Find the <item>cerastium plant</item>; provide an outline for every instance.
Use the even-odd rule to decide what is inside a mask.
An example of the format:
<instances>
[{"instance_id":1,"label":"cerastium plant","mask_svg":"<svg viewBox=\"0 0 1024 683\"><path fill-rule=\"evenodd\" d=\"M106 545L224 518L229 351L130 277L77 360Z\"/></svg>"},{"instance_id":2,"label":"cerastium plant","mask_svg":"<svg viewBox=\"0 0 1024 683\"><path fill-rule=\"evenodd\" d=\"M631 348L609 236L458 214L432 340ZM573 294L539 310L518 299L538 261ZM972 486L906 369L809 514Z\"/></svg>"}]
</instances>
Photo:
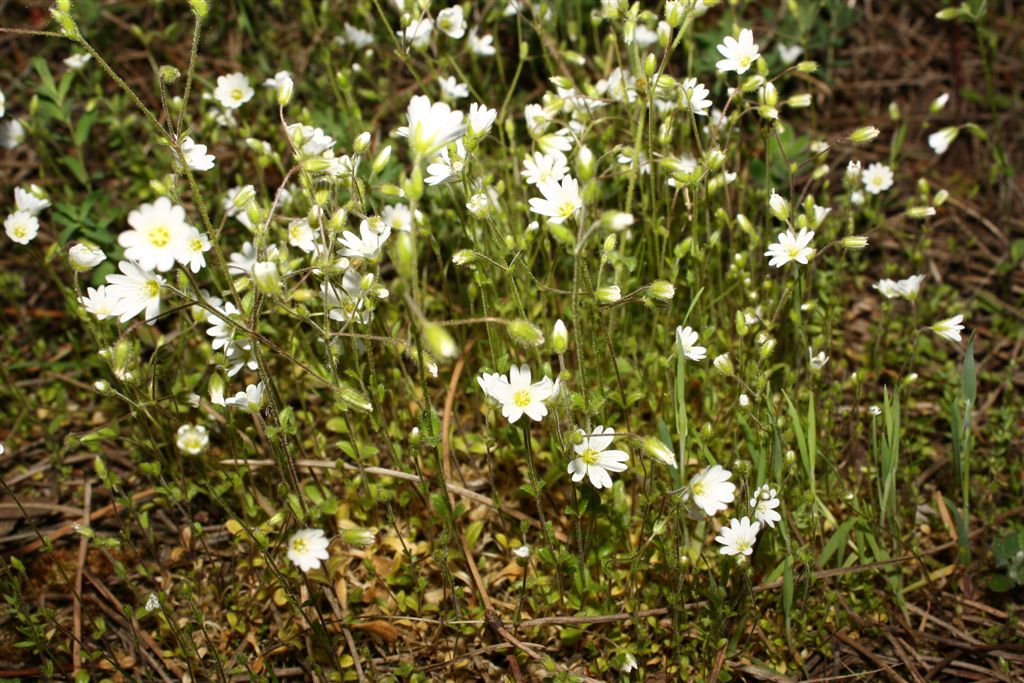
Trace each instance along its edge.
<instances>
[{"instance_id":1,"label":"cerastium plant","mask_svg":"<svg viewBox=\"0 0 1024 683\"><path fill-rule=\"evenodd\" d=\"M887 155L874 124L821 140L795 140L790 119L814 104L816 65L782 44L775 50L730 12L721 32L705 20L707 0L667 0L658 15L621 0L605 0L591 15L572 3L512 2L438 8L428 0L355 3L338 41L351 65L331 75L338 111L328 117L308 105L318 93L311 74L227 72L207 81L201 40L211 7L193 0L193 41L188 65L157 67L158 100L148 102L125 81L82 33L70 0L60 0L51 11L60 31L130 99L153 143L150 164L159 168L126 207L115 245L99 246L75 234L64 254L74 277L70 299L111 371L95 388L126 403L132 419L122 435L144 474L185 517L198 497L216 507L247 565L276 588L275 601L313 630L318 670L342 669L356 653L343 584L346 560L387 537L405 561L389 568L366 560L367 570L388 584L388 610L429 609L448 617L504 627L480 570L480 549L515 551L514 617L652 611L672 621L667 668L685 678L720 651L737 652L756 582L779 580L788 637L804 619L795 606L815 565L889 559L902 534L901 387L886 389L879 409L859 405L869 372L894 355L887 325L867 356L847 356L836 342L845 303L875 235L896 219L927 222L949 195L925 185L905 203L894 194L899 154ZM839 472L842 420L870 425L871 504L852 500L854 484ZM917 317L938 315L919 298L925 275L877 282L886 322L913 316L913 349L925 342ZM33 187L19 190L5 228L12 241L31 246L51 199ZM367 120L361 98L378 74L373 51L393 52L408 71L408 88L387 93ZM504 91L487 85L497 47L488 25L516 37L515 65ZM969 395L953 423L964 520L968 514ZM624 641L594 666L631 668L643 651ZM940 338L959 343L963 316L930 327ZM552 25L564 26L580 49L555 42ZM215 676L232 676L231 664L216 659ZM473 490L466 473L476 473L489 495ZM491 518L470 510L470 504L496 507ZM595 44L585 23L610 35ZM933 144L940 155L953 141L948 134ZM192 601L185 613L203 625Z\"/></svg>"}]
</instances>

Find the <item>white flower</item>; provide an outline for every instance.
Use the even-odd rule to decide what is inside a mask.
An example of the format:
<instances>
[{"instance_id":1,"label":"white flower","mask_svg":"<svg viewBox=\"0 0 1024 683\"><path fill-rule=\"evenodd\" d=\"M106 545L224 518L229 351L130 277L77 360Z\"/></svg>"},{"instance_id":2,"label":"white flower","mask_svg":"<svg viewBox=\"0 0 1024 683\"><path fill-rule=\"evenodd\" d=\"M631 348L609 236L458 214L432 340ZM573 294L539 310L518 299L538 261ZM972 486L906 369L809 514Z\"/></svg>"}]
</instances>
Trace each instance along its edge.
<instances>
[{"instance_id":1,"label":"white flower","mask_svg":"<svg viewBox=\"0 0 1024 683\"><path fill-rule=\"evenodd\" d=\"M160 602L156 594L151 593L147 599L144 607L147 612L152 612L156 610L160 609Z\"/></svg>"},{"instance_id":2,"label":"white flower","mask_svg":"<svg viewBox=\"0 0 1024 683\"><path fill-rule=\"evenodd\" d=\"M467 85L458 81L454 76L439 77L437 81L441 91L441 98L445 100L452 100L463 99L469 96L469 90Z\"/></svg>"},{"instance_id":3,"label":"white flower","mask_svg":"<svg viewBox=\"0 0 1024 683\"><path fill-rule=\"evenodd\" d=\"M358 50L370 46L375 42L374 34L354 26L346 22L343 27L343 35L335 38L336 42L343 44L349 44Z\"/></svg>"},{"instance_id":4,"label":"white flower","mask_svg":"<svg viewBox=\"0 0 1024 683\"><path fill-rule=\"evenodd\" d=\"M531 370L527 364L519 366L512 365L507 379L499 375L484 376L478 380L482 389L502 406L502 415L508 419L510 423L515 423L525 414L535 421L540 421L548 412L545 402L553 395L554 386L550 378L546 377L539 381L531 384Z\"/></svg>"},{"instance_id":5,"label":"white flower","mask_svg":"<svg viewBox=\"0 0 1024 683\"><path fill-rule=\"evenodd\" d=\"M287 232L289 245L297 248L306 253L314 253L317 249L317 245L315 241L315 233L306 217L289 221Z\"/></svg>"},{"instance_id":6,"label":"white flower","mask_svg":"<svg viewBox=\"0 0 1024 683\"><path fill-rule=\"evenodd\" d=\"M744 74L760 56L758 45L754 43L753 34L750 29L742 29L738 40L730 36L725 37L722 44L717 46L717 50L725 58L716 62L716 68L721 71L734 71L738 74Z\"/></svg>"},{"instance_id":7,"label":"white flower","mask_svg":"<svg viewBox=\"0 0 1024 683\"><path fill-rule=\"evenodd\" d=\"M714 367L725 375L732 375L735 369L728 353L724 353L715 357L712 362Z\"/></svg>"},{"instance_id":8,"label":"white flower","mask_svg":"<svg viewBox=\"0 0 1024 683\"><path fill-rule=\"evenodd\" d=\"M429 45L431 34L433 30L433 22L428 16L421 19L416 19L405 28L401 33L404 39L417 49L422 49Z\"/></svg>"},{"instance_id":9,"label":"white flower","mask_svg":"<svg viewBox=\"0 0 1024 683\"><path fill-rule=\"evenodd\" d=\"M819 371L824 367L830 358L824 351L822 351L815 355L813 352L812 348L808 347L809 360L809 364L812 370Z\"/></svg>"},{"instance_id":10,"label":"white flower","mask_svg":"<svg viewBox=\"0 0 1024 683\"><path fill-rule=\"evenodd\" d=\"M895 281L888 279L883 279L871 286L885 297L889 299L896 298L904 298L911 301L915 300L919 293L921 285L926 278L926 275L914 275L899 281Z\"/></svg>"},{"instance_id":11,"label":"white flower","mask_svg":"<svg viewBox=\"0 0 1024 683\"><path fill-rule=\"evenodd\" d=\"M750 506L754 508L754 515L758 522L765 524L773 529L776 522L781 521L781 515L776 510L780 505L780 501L776 489L772 488L767 484L764 484L757 489L749 502Z\"/></svg>"},{"instance_id":12,"label":"white flower","mask_svg":"<svg viewBox=\"0 0 1024 683\"><path fill-rule=\"evenodd\" d=\"M466 205L467 210L474 216L482 218L490 211L491 203L488 197L485 193L476 193L470 197Z\"/></svg>"},{"instance_id":13,"label":"white flower","mask_svg":"<svg viewBox=\"0 0 1024 683\"><path fill-rule=\"evenodd\" d=\"M474 28L469 30L467 39L471 52L479 56L488 57L496 55L496 51L493 45L493 37L490 33L479 37L475 28Z\"/></svg>"},{"instance_id":14,"label":"white flower","mask_svg":"<svg viewBox=\"0 0 1024 683\"><path fill-rule=\"evenodd\" d=\"M941 94L932 101L929 107L930 113L937 113L943 109L944 109L951 95L947 92Z\"/></svg>"},{"instance_id":15,"label":"white flower","mask_svg":"<svg viewBox=\"0 0 1024 683\"><path fill-rule=\"evenodd\" d=\"M876 405L869 406L868 413L872 416L878 416L882 414L882 411L880 407Z\"/></svg>"},{"instance_id":16,"label":"white flower","mask_svg":"<svg viewBox=\"0 0 1024 683\"><path fill-rule=\"evenodd\" d=\"M622 663L619 668L621 672L627 674L634 671L638 668L637 662L634 655L630 653L625 653L623 656Z\"/></svg>"},{"instance_id":17,"label":"white flower","mask_svg":"<svg viewBox=\"0 0 1024 683\"><path fill-rule=\"evenodd\" d=\"M812 225L815 229L819 228L830 213L832 209L829 207L823 207L815 204L813 207L813 216L810 217Z\"/></svg>"},{"instance_id":18,"label":"white flower","mask_svg":"<svg viewBox=\"0 0 1024 683\"><path fill-rule=\"evenodd\" d=\"M894 179L894 174L890 167L881 163L876 162L869 165L863 172L861 178L866 192L876 195L892 187Z\"/></svg>"},{"instance_id":19,"label":"white flower","mask_svg":"<svg viewBox=\"0 0 1024 683\"><path fill-rule=\"evenodd\" d=\"M330 557L328 551L329 542L322 529L307 528L296 532L289 538L287 554L288 559L304 572L320 568L322 562Z\"/></svg>"},{"instance_id":20,"label":"white flower","mask_svg":"<svg viewBox=\"0 0 1024 683\"><path fill-rule=\"evenodd\" d=\"M182 140L181 149L183 160L192 170L205 171L212 169L215 162L215 156L207 153L207 146L195 143L191 137L186 137Z\"/></svg>"},{"instance_id":21,"label":"white flower","mask_svg":"<svg viewBox=\"0 0 1024 683\"><path fill-rule=\"evenodd\" d=\"M360 224L360 232L358 236L350 231L345 231L339 240L343 248L341 252L342 256L357 257L372 260L379 258L381 249L391 232L391 226L382 221L377 221L382 229L378 231L372 227L370 221L363 219Z\"/></svg>"},{"instance_id":22,"label":"white flower","mask_svg":"<svg viewBox=\"0 0 1024 683\"><path fill-rule=\"evenodd\" d=\"M776 48L783 63L787 65L791 64L799 58L803 52L803 48L801 46L797 45L788 46L782 43L778 43Z\"/></svg>"},{"instance_id":23,"label":"white flower","mask_svg":"<svg viewBox=\"0 0 1024 683\"><path fill-rule=\"evenodd\" d=\"M174 205L167 197L158 197L153 204L143 204L129 213L128 222L133 229L122 232L118 238L118 243L125 248L124 254L127 259L136 262L143 269L165 272L174 267L176 254L180 251L181 243L191 235L192 227L187 223L185 211L181 206Z\"/></svg>"},{"instance_id":24,"label":"white flower","mask_svg":"<svg viewBox=\"0 0 1024 683\"><path fill-rule=\"evenodd\" d=\"M554 133L543 135L536 140L538 147L544 152L549 153L553 151L568 152L572 149L573 141L568 129L563 128Z\"/></svg>"},{"instance_id":25,"label":"white flower","mask_svg":"<svg viewBox=\"0 0 1024 683\"><path fill-rule=\"evenodd\" d=\"M182 265L187 267L194 273L198 273L206 264L204 253L211 249L211 244L209 238L194 227L190 227L188 234L180 241L176 255L176 260Z\"/></svg>"},{"instance_id":26,"label":"white flower","mask_svg":"<svg viewBox=\"0 0 1024 683\"><path fill-rule=\"evenodd\" d=\"M14 190L15 210L26 212L34 216L38 216L42 211L52 205L41 188L32 184L28 190L18 186Z\"/></svg>"},{"instance_id":27,"label":"white flower","mask_svg":"<svg viewBox=\"0 0 1024 683\"><path fill-rule=\"evenodd\" d=\"M207 428L202 425L183 424L176 430L176 444L179 450L190 455L198 455L205 451L209 444L209 437Z\"/></svg>"},{"instance_id":28,"label":"white flower","mask_svg":"<svg viewBox=\"0 0 1024 683\"><path fill-rule=\"evenodd\" d=\"M39 231L39 221L35 216L26 211L19 210L12 213L5 219L4 224L6 234L13 241L19 244L26 245L36 238Z\"/></svg>"},{"instance_id":29,"label":"white flower","mask_svg":"<svg viewBox=\"0 0 1024 683\"><path fill-rule=\"evenodd\" d=\"M931 326L932 331L944 338L953 342L961 342L961 333L965 327L961 324L963 321L963 315L957 315L941 321Z\"/></svg>"},{"instance_id":30,"label":"white flower","mask_svg":"<svg viewBox=\"0 0 1024 683\"><path fill-rule=\"evenodd\" d=\"M0 118L4 118L6 111L5 107L6 99L5 95L2 89L0 89Z\"/></svg>"},{"instance_id":31,"label":"white flower","mask_svg":"<svg viewBox=\"0 0 1024 683\"><path fill-rule=\"evenodd\" d=\"M144 312L146 321L154 320L160 313L161 302L160 297L162 288L165 282L161 276L143 268L135 262L123 260L118 263L120 274L111 274L106 279L107 285L106 294L116 300L110 313L119 317L120 322L125 322L141 312Z\"/></svg>"},{"instance_id":32,"label":"white flower","mask_svg":"<svg viewBox=\"0 0 1024 683\"><path fill-rule=\"evenodd\" d=\"M329 319L341 322L348 322L352 321L362 324L368 324L372 317L370 311L366 310L365 305L366 294L361 285L362 279L357 271L350 269L344 273L340 287L325 282L321 286L321 294L326 300Z\"/></svg>"},{"instance_id":33,"label":"white flower","mask_svg":"<svg viewBox=\"0 0 1024 683\"><path fill-rule=\"evenodd\" d=\"M0 146L11 151L25 140L26 134L23 124L17 119L13 119L0 124Z\"/></svg>"},{"instance_id":34,"label":"white flower","mask_svg":"<svg viewBox=\"0 0 1024 683\"><path fill-rule=\"evenodd\" d=\"M551 223L562 224L565 220L578 214L582 207L582 203L577 180L566 174L561 180L561 184L553 180L538 183L537 188L544 198L529 198L530 209L535 213L548 217Z\"/></svg>"},{"instance_id":35,"label":"white flower","mask_svg":"<svg viewBox=\"0 0 1024 683\"><path fill-rule=\"evenodd\" d=\"M436 25L439 31L454 39L461 39L465 34L467 25L461 5L455 5L442 10L437 14Z\"/></svg>"},{"instance_id":36,"label":"white flower","mask_svg":"<svg viewBox=\"0 0 1024 683\"><path fill-rule=\"evenodd\" d=\"M626 470L627 453L620 450L608 450L613 440L614 428L599 426L590 435L586 434L581 430L577 430L581 442L573 446L577 457L568 464L568 471L572 476L572 481L579 484L586 476L596 489L611 488L612 482L609 472L621 472Z\"/></svg>"},{"instance_id":37,"label":"white flower","mask_svg":"<svg viewBox=\"0 0 1024 683\"><path fill-rule=\"evenodd\" d=\"M289 71L283 70L275 73L273 77L268 78L264 80L262 85L267 88L271 88L278 91L286 82L291 80L291 75Z\"/></svg>"},{"instance_id":38,"label":"white flower","mask_svg":"<svg viewBox=\"0 0 1024 683\"><path fill-rule=\"evenodd\" d=\"M219 76L213 95L224 108L235 109L247 102L253 97L254 91L250 85L249 79L243 73L235 73Z\"/></svg>"},{"instance_id":39,"label":"white flower","mask_svg":"<svg viewBox=\"0 0 1024 683\"><path fill-rule=\"evenodd\" d=\"M760 522L751 522L749 518L745 516L741 519L731 519L729 527L723 527L715 540L723 546L720 550L720 554L731 555L740 555L748 556L752 554L760 527Z\"/></svg>"},{"instance_id":40,"label":"white flower","mask_svg":"<svg viewBox=\"0 0 1024 683\"><path fill-rule=\"evenodd\" d=\"M698 338L698 333L690 327L677 326L676 331L676 343L685 357L693 361L700 361L706 358L706 347L696 345Z\"/></svg>"},{"instance_id":41,"label":"white flower","mask_svg":"<svg viewBox=\"0 0 1024 683\"><path fill-rule=\"evenodd\" d=\"M530 556L531 552L530 546L525 543L513 549L513 554L517 557L522 559L526 559Z\"/></svg>"},{"instance_id":42,"label":"white flower","mask_svg":"<svg viewBox=\"0 0 1024 683\"><path fill-rule=\"evenodd\" d=\"M919 275L913 275L907 278L900 280L896 284L901 296L912 301L916 299L920 290L921 285L927 276L923 274Z\"/></svg>"},{"instance_id":43,"label":"white flower","mask_svg":"<svg viewBox=\"0 0 1024 683\"><path fill-rule=\"evenodd\" d=\"M421 158L430 157L464 135L467 129L462 112L452 110L447 103L439 102L432 103L427 96L419 95L411 98L407 111L407 126L405 132L411 149L416 156Z\"/></svg>"},{"instance_id":44,"label":"white flower","mask_svg":"<svg viewBox=\"0 0 1024 683\"><path fill-rule=\"evenodd\" d=\"M816 232L802 228L797 235L788 230L777 236L778 243L770 244L764 255L770 257L769 266L780 267L792 261L805 265L815 252L814 248L809 245Z\"/></svg>"},{"instance_id":45,"label":"white flower","mask_svg":"<svg viewBox=\"0 0 1024 683\"><path fill-rule=\"evenodd\" d=\"M463 172L467 152L463 143L460 139L455 144L455 154L451 153L450 148L443 148L426 168L427 176L424 181L431 186L455 180Z\"/></svg>"},{"instance_id":46,"label":"white flower","mask_svg":"<svg viewBox=\"0 0 1024 683\"><path fill-rule=\"evenodd\" d=\"M471 103L468 118L468 131L469 135L475 138L481 138L489 132L497 116L497 111L479 103Z\"/></svg>"},{"instance_id":47,"label":"white flower","mask_svg":"<svg viewBox=\"0 0 1024 683\"><path fill-rule=\"evenodd\" d=\"M78 243L70 248L68 254L70 263L73 269L78 272L85 272L92 269L104 261L106 257L102 250L93 245L82 243Z\"/></svg>"},{"instance_id":48,"label":"white flower","mask_svg":"<svg viewBox=\"0 0 1024 683\"><path fill-rule=\"evenodd\" d=\"M97 288L87 287L87 295L79 298L79 303L85 308L87 312L95 316L99 320L103 320L114 316L113 310L117 300L111 295L108 286L101 286Z\"/></svg>"},{"instance_id":49,"label":"white flower","mask_svg":"<svg viewBox=\"0 0 1024 683\"><path fill-rule=\"evenodd\" d=\"M309 156L319 156L332 149L336 142L334 138L328 135L320 128L296 123L287 126L287 131L290 139L302 155Z\"/></svg>"},{"instance_id":50,"label":"white flower","mask_svg":"<svg viewBox=\"0 0 1024 683\"><path fill-rule=\"evenodd\" d=\"M695 115L706 116L712 103L708 96L710 92L708 88L698 82L696 78L686 78L682 84L682 105L684 110L691 110Z\"/></svg>"},{"instance_id":51,"label":"white flower","mask_svg":"<svg viewBox=\"0 0 1024 683\"><path fill-rule=\"evenodd\" d=\"M731 472L716 464L704 469L692 477L683 494L683 501L691 501L708 516L712 516L726 509L729 503L733 503L736 486L730 482Z\"/></svg>"},{"instance_id":52,"label":"white flower","mask_svg":"<svg viewBox=\"0 0 1024 683\"><path fill-rule=\"evenodd\" d=\"M928 136L928 144L938 156L945 153L958 136L959 132L959 127L955 126L950 126L941 129L933 133Z\"/></svg>"},{"instance_id":53,"label":"white flower","mask_svg":"<svg viewBox=\"0 0 1024 683\"><path fill-rule=\"evenodd\" d=\"M394 230L401 232L406 232L410 231L420 217L418 209L415 217L408 206L404 204L398 204L394 205L388 205L384 207L381 213L382 220Z\"/></svg>"},{"instance_id":54,"label":"white flower","mask_svg":"<svg viewBox=\"0 0 1024 683\"><path fill-rule=\"evenodd\" d=\"M74 70L80 69L91 60L92 55L88 53L75 53L64 59L63 62L69 69Z\"/></svg>"},{"instance_id":55,"label":"white flower","mask_svg":"<svg viewBox=\"0 0 1024 683\"><path fill-rule=\"evenodd\" d=\"M264 406L266 398L264 385L262 381L255 385L250 384L246 386L245 390L237 392L233 397L226 399L227 405L243 409L250 413L255 414L260 412Z\"/></svg>"},{"instance_id":56,"label":"white flower","mask_svg":"<svg viewBox=\"0 0 1024 683\"><path fill-rule=\"evenodd\" d=\"M550 181L557 182L567 175L568 171L567 159L563 153L555 151L550 154L545 154L541 152L536 152L523 158L522 178L528 184L533 185Z\"/></svg>"}]
</instances>

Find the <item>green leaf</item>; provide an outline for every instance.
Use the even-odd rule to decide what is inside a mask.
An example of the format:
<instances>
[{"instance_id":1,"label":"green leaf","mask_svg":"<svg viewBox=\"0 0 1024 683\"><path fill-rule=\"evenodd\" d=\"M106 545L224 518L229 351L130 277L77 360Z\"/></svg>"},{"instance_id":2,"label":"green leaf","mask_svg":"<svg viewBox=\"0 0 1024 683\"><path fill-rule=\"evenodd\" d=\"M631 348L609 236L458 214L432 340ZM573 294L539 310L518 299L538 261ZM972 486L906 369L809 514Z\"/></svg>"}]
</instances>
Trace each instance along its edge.
<instances>
[{"instance_id":1,"label":"green leaf","mask_svg":"<svg viewBox=\"0 0 1024 683\"><path fill-rule=\"evenodd\" d=\"M855 518L851 518L842 523L833 534L822 550L820 554L817 562L820 567L824 567L831 557L842 547L846 544L849 534L851 530L858 520Z\"/></svg>"},{"instance_id":2,"label":"green leaf","mask_svg":"<svg viewBox=\"0 0 1024 683\"><path fill-rule=\"evenodd\" d=\"M962 397L972 405L975 404L977 396L977 389L976 366L974 354L974 338L973 334L969 341L966 352L961 375L961 391Z\"/></svg>"}]
</instances>

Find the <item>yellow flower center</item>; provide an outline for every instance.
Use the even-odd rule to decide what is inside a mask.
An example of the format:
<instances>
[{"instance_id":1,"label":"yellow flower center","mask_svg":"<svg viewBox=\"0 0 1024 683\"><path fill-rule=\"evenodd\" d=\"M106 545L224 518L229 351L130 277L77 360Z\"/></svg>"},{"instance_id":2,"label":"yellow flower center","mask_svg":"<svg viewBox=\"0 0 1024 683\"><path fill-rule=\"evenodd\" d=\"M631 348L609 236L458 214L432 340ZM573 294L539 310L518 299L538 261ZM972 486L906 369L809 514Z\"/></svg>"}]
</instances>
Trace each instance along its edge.
<instances>
[{"instance_id":1,"label":"yellow flower center","mask_svg":"<svg viewBox=\"0 0 1024 683\"><path fill-rule=\"evenodd\" d=\"M744 68L748 68L753 60L748 56L743 56L738 59L740 65Z\"/></svg>"},{"instance_id":2,"label":"yellow flower center","mask_svg":"<svg viewBox=\"0 0 1024 683\"><path fill-rule=\"evenodd\" d=\"M304 553L308 551L306 540L301 538L293 540L292 549L297 553Z\"/></svg>"},{"instance_id":3,"label":"yellow flower center","mask_svg":"<svg viewBox=\"0 0 1024 683\"><path fill-rule=\"evenodd\" d=\"M692 490L694 497L703 495L705 490L705 486L703 482L698 482L692 485Z\"/></svg>"},{"instance_id":4,"label":"yellow flower center","mask_svg":"<svg viewBox=\"0 0 1024 683\"><path fill-rule=\"evenodd\" d=\"M566 200L561 203L558 208L558 212L559 216L564 217L568 217L574 214L576 208L576 204L570 200Z\"/></svg>"},{"instance_id":5,"label":"yellow flower center","mask_svg":"<svg viewBox=\"0 0 1024 683\"><path fill-rule=\"evenodd\" d=\"M522 389L517 391L513 395L513 401L516 406L522 408L529 406L532 402L532 393L527 389Z\"/></svg>"},{"instance_id":6,"label":"yellow flower center","mask_svg":"<svg viewBox=\"0 0 1024 683\"><path fill-rule=\"evenodd\" d=\"M796 259L800 255L801 249L796 246L791 246L787 248L787 255L792 259Z\"/></svg>"},{"instance_id":7,"label":"yellow flower center","mask_svg":"<svg viewBox=\"0 0 1024 683\"><path fill-rule=\"evenodd\" d=\"M149 298L153 298L158 296L160 292L160 285L158 281L154 280L148 280L143 287L145 293Z\"/></svg>"},{"instance_id":8,"label":"yellow flower center","mask_svg":"<svg viewBox=\"0 0 1024 683\"><path fill-rule=\"evenodd\" d=\"M231 91L231 98L235 100L241 100L243 96L243 92L240 88L236 88Z\"/></svg>"},{"instance_id":9,"label":"yellow flower center","mask_svg":"<svg viewBox=\"0 0 1024 683\"><path fill-rule=\"evenodd\" d=\"M18 225L13 228L13 232L15 236L20 238L25 236L28 233L25 227L21 225Z\"/></svg>"},{"instance_id":10,"label":"yellow flower center","mask_svg":"<svg viewBox=\"0 0 1024 683\"><path fill-rule=\"evenodd\" d=\"M165 247L170 241L171 236L169 231L165 226L161 225L150 228L147 236L152 245L158 248Z\"/></svg>"},{"instance_id":11,"label":"yellow flower center","mask_svg":"<svg viewBox=\"0 0 1024 683\"><path fill-rule=\"evenodd\" d=\"M190 247L193 252L201 252L203 245L201 239L193 239L190 243Z\"/></svg>"},{"instance_id":12,"label":"yellow flower center","mask_svg":"<svg viewBox=\"0 0 1024 683\"><path fill-rule=\"evenodd\" d=\"M597 461L597 457L599 452L591 448L587 448L578 456L588 465L593 465Z\"/></svg>"}]
</instances>

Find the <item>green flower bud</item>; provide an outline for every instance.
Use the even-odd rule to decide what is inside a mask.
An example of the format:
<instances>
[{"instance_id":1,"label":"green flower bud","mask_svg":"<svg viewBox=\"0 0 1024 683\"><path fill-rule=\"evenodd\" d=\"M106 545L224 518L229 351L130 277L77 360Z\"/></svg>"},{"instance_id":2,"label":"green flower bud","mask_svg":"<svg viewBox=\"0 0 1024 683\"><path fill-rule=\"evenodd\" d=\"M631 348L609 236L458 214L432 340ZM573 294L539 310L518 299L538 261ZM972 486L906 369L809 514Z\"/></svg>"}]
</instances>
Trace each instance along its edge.
<instances>
[{"instance_id":1,"label":"green flower bud","mask_svg":"<svg viewBox=\"0 0 1024 683\"><path fill-rule=\"evenodd\" d=\"M653 436L648 436L643 441L643 448L645 453L651 457L673 468L677 467L675 455L671 449L662 442L660 438Z\"/></svg>"},{"instance_id":2,"label":"green flower bud","mask_svg":"<svg viewBox=\"0 0 1024 683\"><path fill-rule=\"evenodd\" d=\"M554 325L551 336L550 345L553 352L557 354L562 354L567 350L568 344L568 331L563 321L559 318Z\"/></svg>"},{"instance_id":3,"label":"green flower bud","mask_svg":"<svg viewBox=\"0 0 1024 683\"><path fill-rule=\"evenodd\" d=\"M524 319L518 319L509 323L506 328L507 332L514 342L524 347L534 347L539 346L544 343L544 336L542 331L534 324Z\"/></svg>"},{"instance_id":4,"label":"green flower bud","mask_svg":"<svg viewBox=\"0 0 1024 683\"><path fill-rule=\"evenodd\" d=\"M445 328L434 323L425 323L421 332L425 347L433 357L448 359L455 358L459 353L459 348L450 333Z\"/></svg>"},{"instance_id":5,"label":"green flower bud","mask_svg":"<svg viewBox=\"0 0 1024 683\"><path fill-rule=\"evenodd\" d=\"M849 139L854 143L859 144L865 143L875 139L880 133L879 129L873 126L867 126L854 130Z\"/></svg>"}]
</instances>

